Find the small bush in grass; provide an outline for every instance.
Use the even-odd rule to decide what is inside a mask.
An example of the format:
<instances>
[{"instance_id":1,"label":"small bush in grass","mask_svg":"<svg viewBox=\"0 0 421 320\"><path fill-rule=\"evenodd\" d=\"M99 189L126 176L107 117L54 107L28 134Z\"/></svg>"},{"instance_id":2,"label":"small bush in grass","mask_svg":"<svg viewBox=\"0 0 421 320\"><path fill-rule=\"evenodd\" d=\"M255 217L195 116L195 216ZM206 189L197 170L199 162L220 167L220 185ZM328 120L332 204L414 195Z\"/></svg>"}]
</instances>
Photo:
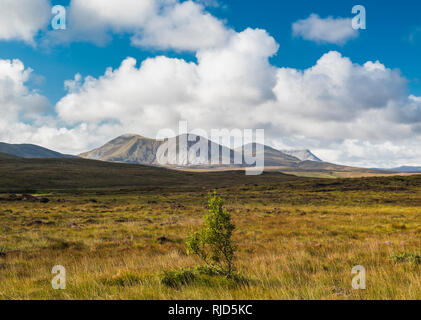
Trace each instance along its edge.
<instances>
[{"instance_id":1,"label":"small bush in grass","mask_svg":"<svg viewBox=\"0 0 421 320\"><path fill-rule=\"evenodd\" d=\"M235 256L236 247L231 239L235 226L231 221L231 216L223 207L223 200L214 193L210 194L208 203L209 213L204 216L204 227L200 230L189 235L186 244L188 254L194 254L198 256L205 262L207 266L228 277L232 276L235 269L233 264Z\"/></svg>"},{"instance_id":2,"label":"small bush in grass","mask_svg":"<svg viewBox=\"0 0 421 320\"><path fill-rule=\"evenodd\" d=\"M392 254L391 256L391 260L397 262L401 263L404 262L408 262L416 264L421 264L421 254L417 254L413 253L401 252L403 253L396 254Z\"/></svg>"},{"instance_id":3,"label":"small bush in grass","mask_svg":"<svg viewBox=\"0 0 421 320\"><path fill-rule=\"evenodd\" d=\"M219 276L223 274L219 269L210 266L204 265L206 266L198 266L194 268L194 271L199 274L201 275L214 276Z\"/></svg>"},{"instance_id":4,"label":"small bush in grass","mask_svg":"<svg viewBox=\"0 0 421 320\"><path fill-rule=\"evenodd\" d=\"M192 283L195 279L196 278L193 272L189 270L183 269L179 269L181 270L176 270L164 271L164 273L161 279L161 283L167 287L176 288Z\"/></svg>"},{"instance_id":5,"label":"small bush in grass","mask_svg":"<svg viewBox=\"0 0 421 320\"><path fill-rule=\"evenodd\" d=\"M105 279L102 281L105 285L116 286L124 287L128 287L140 284L142 282L142 278L136 274L129 272L123 272L118 274L111 278Z\"/></svg>"}]
</instances>

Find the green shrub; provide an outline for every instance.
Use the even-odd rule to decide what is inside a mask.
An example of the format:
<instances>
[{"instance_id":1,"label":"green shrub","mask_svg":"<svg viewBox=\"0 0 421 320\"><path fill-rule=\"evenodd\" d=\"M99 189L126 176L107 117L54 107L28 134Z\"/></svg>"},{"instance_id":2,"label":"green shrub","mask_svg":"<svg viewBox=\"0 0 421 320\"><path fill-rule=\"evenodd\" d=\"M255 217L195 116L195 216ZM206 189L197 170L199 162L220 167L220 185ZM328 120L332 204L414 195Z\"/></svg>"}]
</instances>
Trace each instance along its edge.
<instances>
[{"instance_id":1,"label":"green shrub","mask_svg":"<svg viewBox=\"0 0 421 320\"><path fill-rule=\"evenodd\" d=\"M231 220L231 216L223 207L223 201L215 192L209 195L208 207L210 212L204 216L204 227L200 230L196 232L192 232L188 237L186 244L188 254L194 254L198 256L205 262L207 266L229 277L232 276L235 269L233 263L235 256L236 247L231 238L235 227Z\"/></svg>"},{"instance_id":2,"label":"green shrub","mask_svg":"<svg viewBox=\"0 0 421 320\"><path fill-rule=\"evenodd\" d=\"M195 272L201 275L212 276L216 276L223 275L223 274L220 270L216 268L211 266L206 265L204 266L198 266L194 268Z\"/></svg>"},{"instance_id":3,"label":"green shrub","mask_svg":"<svg viewBox=\"0 0 421 320\"><path fill-rule=\"evenodd\" d=\"M193 272L189 270L183 269L179 269L181 270L176 270L164 271L161 281L162 284L168 287L174 288L178 288L184 285L190 284L190 283L194 282L195 278L196 278Z\"/></svg>"},{"instance_id":4,"label":"green shrub","mask_svg":"<svg viewBox=\"0 0 421 320\"><path fill-rule=\"evenodd\" d=\"M391 260L399 263L406 262L408 262L416 264L421 264L421 254L416 254L412 253L402 252L403 253L396 254L392 254L391 256Z\"/></svg>"}]
</instances>

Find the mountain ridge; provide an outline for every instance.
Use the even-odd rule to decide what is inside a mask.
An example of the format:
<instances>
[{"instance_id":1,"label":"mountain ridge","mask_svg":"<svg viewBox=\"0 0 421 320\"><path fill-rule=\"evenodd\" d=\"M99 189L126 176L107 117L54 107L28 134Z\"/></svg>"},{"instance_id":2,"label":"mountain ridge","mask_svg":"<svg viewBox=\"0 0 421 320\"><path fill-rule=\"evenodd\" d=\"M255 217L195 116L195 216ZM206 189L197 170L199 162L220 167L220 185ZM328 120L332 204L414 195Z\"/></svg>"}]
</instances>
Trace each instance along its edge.
<instances>
[{"instance_id":1,"label":"mountain ridge","mask_svg":"<svg viewBox=\"0 0 421 320\"><path fill-rule=\"evenodd\" d=\"M37 145L31 144L11 144L0 142L0 153L6 154L18 157L25 158L77 158L77 156L70 155L57 152Z\"/></svg>"},{"instance_id":2,"label":"mountain ridge","mask_svg":"<svg viewBox=\"0 0 421 320\"><path fill-rule=\"evenodd\" d=\"M145 165L160 166L174 168L183 168L194 167L206 169L210 169L226 167L237 168L251 166L245 162L245 152L251 156L259 156L262 151L264 152L265 167L292 167L297 168L303 160L298 157L266 145L253 143L233 149L218 144L205 138L191 134L182 135L171 138L166 141L153 139L134 134L125 134L111 140L98 148L79 154L80 157L88 159L114 162L133 163ZM297 150L298 154L305 158L304 162L308 160L323 163L309 150ZM220 152L219 164L210 163L211 156L210 152L214 148L218 148ZM196 146L200 142L208 143L208 155L201 155ZM164 154L160 153L160 148L165 142L167 150L176 150L175 154ZM187 142L187 151L179 147L182 139ZM161 160L167 156L168 164ZM241 164L234 163L239 159L242 160Z\"/></svg>"},{"instance_id":3,"label":"mountain ridge","mask_svg":"<svg viewBox=\"0 0 421 320\"><path fill-rule=\"evenodd\" d=\"M316 156L308 149L304 149L300 150L279 150L282 152L288 155L293 156L301 160L302 161L310 161L323 162L321 159Z\"/></svg>"},{"instance_id":4,"label":"mountain ridge","mask_svg":"<svg viewBox=\"0 0 421 320\"><path fill-rule=\"evenodd\" d=\"M342 173L353 177L353 173L376 174L392 174L392 171L378 170L339 165L322 161L309 150L297 150L299 158L283 152L267 145L253 143L233 149L220 145L205 138L191 134L186 134L170 138L166 140L157 140L137 135L130 135L126 134L111 140L102 146L79 155L81 157L87 159L162 167L170 169L197 171L240 170L255 167L264 167L264 170L296 174L298 172L302 174L317 174L321 173L327 176L335 176L335 173ZM264 151L264 165L258 162L250 164L251 161L245 161L246 151L248 156L257 156ZM219 163L215 164L209 161L212 147L219 148ZM200 155L201 148L197 147L200 141L208 144L208 155ZM179 150L181 138L187 145L187 149ZM170 157L167 153L172 147L176 151ZM166 151L161 151L160 146L167 142ZM240 164L236 164L238 159L242 160ZM168 162L161 161L167 157ZM315 160L300 160L309 158Z\"/></svg>"}]
</instances>

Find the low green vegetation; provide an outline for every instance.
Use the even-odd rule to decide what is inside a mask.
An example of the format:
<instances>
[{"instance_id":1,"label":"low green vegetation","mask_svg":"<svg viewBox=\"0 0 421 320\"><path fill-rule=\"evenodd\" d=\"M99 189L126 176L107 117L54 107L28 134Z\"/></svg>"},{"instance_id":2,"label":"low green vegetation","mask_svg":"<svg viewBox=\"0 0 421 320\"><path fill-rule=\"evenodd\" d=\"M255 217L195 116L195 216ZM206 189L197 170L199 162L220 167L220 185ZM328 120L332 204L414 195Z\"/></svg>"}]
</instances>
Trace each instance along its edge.
<instances>
[{"instance_id":1,"label":"low green vegetation","mask_svg":"<svg viewBox=\"0 0 421 320\"><path fill-rule=\"evenodd\" d=\"M0 299L342 299L421 299L421 266L419 262L421 243L421 180L420 176L352 179L318 179L269 174L256 178L247 178L241 173L218 173L214 175L201 175L186 173L180 185L170 183L172 173L165 184L154 183L160 179L161 171L154 171L143 186L82 188L85 177L79 176L80 183L77 190L65 185L73 185L73 178L62 182L63 189L36 189L35 199L20 193L13 197L8 191L0 195ZM213 256L211 243L219 243L222 238L233 255L231 277L227 277L227 264L224 259L208 259ZM367 269L367 290L353 290L351 270L358 264ZM53 290L51 269L56 265L65 266L67 279L65 290ZM195 249L198 243L206 244L206 264ZM213 198L207 220L202 217L209 208L208 193L216 189L218 196ZM200 233L203 229L206 236L192 237L191 230ZM190 239L187 244L190 254L186 253L186 239ZM140 169L130 168L131 175ZM224 252L222 245L216 252Z\"/></svg>"},{"instance_id":2,"label":"low green vegetation","mask_svg":"<svg viewBox=\"0 0 421 320\"><path fill-rule=\"evenodd\" d=\"M223 208L223 199L217 196L215 192L209 195L208 206L209 213L204 216L204 227L196 232L191 232L186 241L187 255L197 255L205 265L193 267L195 268L185 269L164 271L162 278L161 283L169 287L176 288L195 282L205 282L211 278L215 279L222 276L235 282L246 281L242 277L235 273L235 269L234 262L236 247L232 239L232 235L235 227L231 220L231 215Z\"/></svg>"},{"instance_id":3,"label":"low green vegetation","mask_svg":"<svg viewBox=\"0 0 421 320\"><path fill-rule=\"evenodd\" d=\"M186 242L187 248L187 253L197 255L209 268L213 269L218 273L226 276L230 278L235 270L234 265L235 252L236 247L231 238L235 227L231 220L231 216L223 207L223 199L217 196L216 192L210 195L208 204L210 213L204 216L204 222L205 226L199 231L189 234L188 238Z\"/></svg>"},{"instance_id":4,"label":"low green vegetation","mask_svg":"<svg viewBox=\"0 0 421 320\"><path fill-rule=\"evenodd\" d=\"M192 283L196 278L196 277L195 273L190 270L188 270L181 268L183 269L177 270L168 270L170 271L165 270L162 278L161 283L169 287L174 288L179 288L183 285L186 285Z\"/></svg>"},{"instance_id":5,"label":"low green vegetation","mask_svg":"<svg viewBox=\"0 0 421 320\"><path fill-rule=\"evenodd\" d=\"M416 264L421 264L421 254L417 254L413 253L401 252L403 253L396 254L392 254L391 257L392 260L397 262L399 263L404 262L408 262Z\"/></svg>"}]
</instances>

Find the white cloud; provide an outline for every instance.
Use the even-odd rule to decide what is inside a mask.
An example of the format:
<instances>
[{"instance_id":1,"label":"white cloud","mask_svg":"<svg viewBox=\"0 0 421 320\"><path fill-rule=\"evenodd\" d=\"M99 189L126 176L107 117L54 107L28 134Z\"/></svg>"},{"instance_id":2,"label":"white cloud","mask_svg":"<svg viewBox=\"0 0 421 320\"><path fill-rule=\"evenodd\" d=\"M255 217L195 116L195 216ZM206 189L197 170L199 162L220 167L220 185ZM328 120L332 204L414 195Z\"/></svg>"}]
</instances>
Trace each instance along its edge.
<instances>
[{"instance_id":1,"label":"white cloud","mask_svg":"<svg viewBox=\"0 0 421 320\"><path fill-rule=\"evenodd\" d=\"M98 79L88 77L82 81L78 75L74 80L66 83L70 93L57 104L57 111L60 117L70 124L81 122L95 123L108 120L128 123L134 120L138 122L138 130L142 126L142 122L156 126L160 123L165 123L164 118L179 111L175 110L186 101L191 101L196 77L194 64L177 59L171 59L164 57L145 60L140 68L136 68L136 60L129 58L125 60L117 70L108 69L104 75Z\"/></svg>"},{"instance_id":2,"label":"white cloud","mask_svg":"<svg viewBox=\"0 0 421 320\"><path fill-rule=\"evenodd\" d=\"M48 108L49 104L47 99L36 92L30 90L25 84L29 79L32 69L26 69L20 60L0 60L0 113L4 121L16 121L20 119L27 120L35 119L44 111Z\"/></svg>"},{"instance_id":3,"label":"white cloud","mask_svg":"<svg viewBox=\"0 0 421 320\"><path fill-rule=\"evenodd\" d=\"M303 71L289 68L276 68L270 65L268 59L277 52L277 44L265 31L248 29L243 32L235 34L225 48L201 50L197 53L198 63L188 63L184 60L161 57L146 60L137 68L135 59L127 58L117 70L108 69L104 75L97 79L89 77L82 79L78 74L74 80L67 82L69 93L55 106L59 117L72 126L88 125L97 130L103 126L111 126L120 133L133 131L153 138L159 129L168 128L176 129L179 120L188 119L190 128L201 128L207 130L224 127L233 128L265 128L268 141L274 145L292 148L297 147L312 148L327 160L369 165L403 160L391 153L386 159L380 150L402 150L401 143L413 144L421 136L417 130L420 121L402 122L402 110L410 110L412 119L421 115L421 99L407 94L407 82L398 71L389 69L379 62L369 62L359 65L333 51L326 54L312 67ZM377 152L369 153L370 147Z\"/></svg>"},{"instance_id":4,"label":"white cloud","mask_svg":"<svg viewBox=\"0 0 421 320\"><path fill-rule=\"evenodd\" d=\"M206 123L222 121L221 113L227 112L235 116L241 113L241 109L276 98L271 89L276 85L276 68L270 65L267 59L277 51L277 44L265 31L248 29L233 36L225 48L198 51L198 64L188 63L184 60L161 57L145 60L138 69L135 60L131 58L126 59L117 70L108 69L104 76L97 79L89 77L82 80L78 75L74 80L66 83L70 93L57 104L57 111L60 117L70 123L86 122L95 123L99 121L114 120L125 124L134 123L153 136L157 127L164 127L186 117L199 119L195 122L202 126Z\"/></svg>"},{"instance_id":5,"label":"white cloud","mask_svg":"<svg viewBox=\"0 0 421 320\"><path fill-rule=\"evenodd\" d=\"M50 4L48 0L0 0L0 40L21 40L34 45L34 38L38 33L41 30L45 29L48 23L51 12Z\"/></svg>"},{"instance_id":6,"label":"white cloud","mask_svg":"<svg viewBox=\"0 0 421 320\"><path fill-rule=\"evenodd\" d=\"M191 1L179 3L174 3L176 5L164 7L161 13L151 17L132 39L133 46L146 47L161 49L165 49L186 50L195 51L199 49L222 46L227 42L230 35L233 31L228 30L221 21L204 11L203 7Z\"/></svg>"},{"instance_id":7,"label":"white cloud","mask_svg":"<svg viewBox=\"0 0 421 320\"><path fill-rule=\"evenodd\" d=\"M70 136L67 133L73 130L61 129L56 129L57 125L57 120L42 115L50 106L48 99L37 92L28 88L27 84L31 76L32 70L29 68L25 68L24 64L19 60L0 60L0 138L2 142L29 143L38 143L44 146L49 146L53 148L65 146L67 144L57 144L57 141L65 136L67 140ZM80 142L76 145L83 147L85 142Z\"/></svg>"},{"instance_id":8,"label":"white cloud","mask_svg":"<svg viewBox=\"0 0 421 320\"><path fill-rule=\"evenodd\" d=\"M301 37L306 40L314 41L320 43L324 43L343 44L349 40L358 37L359 33L352 28L352 18L335 18L331 17L323 18L316 14L311 14L308 18L300 20L292 24L293 35L297 37Z\"/></svg>"},{"instance_id":9,"label":"white cloud","mask_svg":"<svg viewBox=\"0 0 421 320\"><path fill-rule=\"evenodd\" d=\"M204 5L193 1L165 0L127 0L113 1L93 0L88 1L80 0L72 0L68 12L68 30L57 32L49 32L46 41L56 43L78 41L92 42L98 45L104 45L110 40L112 33L124 33L132 35L131 41L134 46L148 48L167 50L168 49L180 51L196 51L200 49L225 45L233 31L225 26L223 22L206 12Z\"/></svg>"},{"instance_id":10,"label":"white cloud","mask_svg":"<svg viewBox=\"0 0 421 320\"><path fill-rule=\"evenodd\" d=\"M378 62L368 62L363 65L353 64L349 58L342 57L340 53L332 51L320 58L316 65L303 71L287 68L281 68L278 72L278 81L274 91L277 96L278 103L282 105L284 111L304 117L309 117L314 120L325 121L349 122L358 118L362 112L374 111L378 109L385 109L393 103L408 102L406 79L402 77L398 71L389 69Z\"/></svg>"}]
</instances>

